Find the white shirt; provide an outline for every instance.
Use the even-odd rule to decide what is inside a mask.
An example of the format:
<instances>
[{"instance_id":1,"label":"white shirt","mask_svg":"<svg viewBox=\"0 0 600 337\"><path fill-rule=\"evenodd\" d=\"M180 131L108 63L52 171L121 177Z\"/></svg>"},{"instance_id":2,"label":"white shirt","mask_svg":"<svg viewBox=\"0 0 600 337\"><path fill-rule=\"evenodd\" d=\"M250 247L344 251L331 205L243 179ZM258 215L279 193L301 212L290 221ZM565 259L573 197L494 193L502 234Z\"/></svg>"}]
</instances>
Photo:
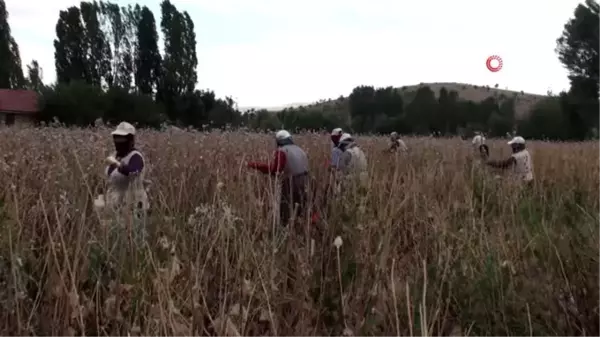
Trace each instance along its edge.
<instances>
[{"instance_id":1,"label":"white shirt","mask_svg":"<svg viewBox=\"0 0 600 337\"><path fill-rule=\"evenodd\" d=\"M397 139L396 141L398 145L398 150L402 152L406 152L408 150L407 146L403 140L401 139Z\"/></svg>"},{"instance_id":2,"label":"white shirt","mask_svg":"<svg viewBox=\"0 0 600 337\"><path fill-rule=\"evenodd\" d=\"M364 153L360 147L356 146L352 146L342 153L340 157L340 164L339 168L349 180L358 179L361 185L366 186L368 179L368 173L367 175L368 166L366 157Z\"/></svg>"},{"instance_id":3,"label":"white shirt","mask_svg":"<svg viewBox=\"0 0 600 337\"><path fill-rule=\"evenodd\" d=\"M481 135L477 135L473 138L472 143L473 145L478 147L479 146L483 144L485 144L485 137L484 137Z\"/></svg>"},{"instance_id":4,"label":"white shirt","mask_svg":"<svg viewBox=\"0 0 600 337\"><path fill-rule=\"evenodd\" d=\"M514 173L516 178L527 182L533 180L533 165L530 153L526 150L523 150L512 155L516 162L514 169Z\"/></svg>"}]
</instances>

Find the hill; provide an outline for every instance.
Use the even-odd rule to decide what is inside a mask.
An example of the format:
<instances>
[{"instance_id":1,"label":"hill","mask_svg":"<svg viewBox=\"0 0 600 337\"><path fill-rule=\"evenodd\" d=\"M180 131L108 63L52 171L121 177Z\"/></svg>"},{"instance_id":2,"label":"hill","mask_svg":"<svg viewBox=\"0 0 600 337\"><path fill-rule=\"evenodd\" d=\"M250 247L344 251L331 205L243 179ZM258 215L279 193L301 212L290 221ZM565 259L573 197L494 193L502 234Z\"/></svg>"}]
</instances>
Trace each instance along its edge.
<instances>
[{"instance_id":1,"label":"hill","mask_svg":"<svg viewBox=\"0 0 600 337\"><path fill-rule=\"evenodd\" d=\"M406 103L410 102L418 89L427 86L438 96L441 89L444 88L449 91L456 91L460 99L467 101L480 102L490 97L494 97L501 101L504 99L515 98L515 111L517 119L527 116L533 106L548 96L528 93L491 87L460 83L422 83L417 85L405 86L398 88L403 94ZM343 109L347 104L348 97L342 96L336 99L321 100L311 104L297 104L294 106L301 106L310 107L335 105Z\"/></svg>"}]
</instances>

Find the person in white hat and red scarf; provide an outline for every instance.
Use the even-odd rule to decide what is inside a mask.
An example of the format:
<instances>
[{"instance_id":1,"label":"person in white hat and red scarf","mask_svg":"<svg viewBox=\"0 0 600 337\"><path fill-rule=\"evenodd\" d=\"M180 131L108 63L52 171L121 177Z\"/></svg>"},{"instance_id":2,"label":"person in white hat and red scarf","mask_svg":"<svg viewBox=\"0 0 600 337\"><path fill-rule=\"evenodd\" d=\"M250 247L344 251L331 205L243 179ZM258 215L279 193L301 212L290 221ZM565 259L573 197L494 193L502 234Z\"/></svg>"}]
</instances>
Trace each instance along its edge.
<instances>
[{"instance_id":1,"label":"person in white hat and red scarf","mask_svg":"<svg viewBox=\"0 0 600 337\"><path fill-rule=\"evenodd\" d=\"M340 148L338 147L340 139L343 133L342 129L340 128L336 128L332 130L331 135L330 137L333 144L333 146L331 152L331 158L330 162L329 167L333 170L337 169L339 162L339 158L342 152Z\"/></svg>"},{"instance_id":2,"label":"person in white hat and red scarf","mask_svg":"<svg viewBox=\"0 0 600 337\"><path fill-rule=\"evenodd\" d=\"M248 167L269 175L278 176L280 180L280 205L279 207L281 226L287 226L291 219L304 214L307 198L307 190L309 178L308 174L309 170L308 158L304 150L303 150L293 142L291 134L285 130L280 130L275 135L276 145L277 147L274 154L274 159L269 163L251 162L247 163Z\"/></svg>"}]
</instances>

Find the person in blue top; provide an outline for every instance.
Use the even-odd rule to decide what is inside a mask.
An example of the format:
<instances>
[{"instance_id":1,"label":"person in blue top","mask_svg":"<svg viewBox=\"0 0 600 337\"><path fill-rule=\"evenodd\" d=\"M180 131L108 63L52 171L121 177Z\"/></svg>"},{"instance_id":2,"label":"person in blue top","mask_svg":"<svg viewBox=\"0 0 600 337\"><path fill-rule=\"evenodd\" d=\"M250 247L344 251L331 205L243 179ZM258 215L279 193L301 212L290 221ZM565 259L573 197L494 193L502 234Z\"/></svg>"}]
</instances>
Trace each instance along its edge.
<instances>
[{"instance_id":1,"label":"person in blue top","mask_svg":"<svg viewBox=\"0 0 600 337\"><path fill-rule=\"evenodd\" d=\"M332 130L331 135L331 140L333 144L333 147L331 151L331 159L330 164L329 166L331 170L337 170L339 165L339 158L343 151L339 148L339 142L343 132L341 128L336 128Z\"/></svg>"},{"instance_id":2,"label":"person in blue top","mask_svg":"<svg viewBox=\"0 0 600 337\"><path fill-rule=\"evenodd\" d=\"M336 128L331 131L330 137L333 144L331 151L331 155L327 163L327 166L329 170L329 174L325 186L324 191L321 197L322 198L319 203L324 210L328 207L328 199L332 197L335 193L336 179L336 174L339 169L340 163L340 158L343 152L343 150L339 146L341 137L344 131L340 128Z\"/></svg>"},{"instance_id":3,"label":"person in blue top","mask_svg":"<svg viewBox=\"0 0 600 337\"><path fill-rule=\"evenodd\" d=\"M149 202L147 193L144 186L145 168L146 164L143 154L135 147L136 131L134 126L127 122L121 122L111 134L112 136L115 149L114 154L106 158L107 164L105 171L108 187L106 192L107 204L111 210L116 211L117 217L126 216L133 211L134 219L133 224L136 241L145 238L146 234L146 218L149 207Z\"/></svg>"},{"instance_id":4,"label":"person in blue top","mask_svg":"<svg viewBox=\"0 0 600 337\"><path fill-rule=\"evenodd\" d=\"M143 184L145 169L145 161L143 155L135 146L135 139L136 131L134 126L126 122L121 122L112 134L115 150L114 154L106 158L107 164L105 171L108 182L108 187L107 191L108 203L112 208L119 208L133 206L134 209L138 209L144 211L148 210L148 199Z\"/></svg>"}]
</instances>

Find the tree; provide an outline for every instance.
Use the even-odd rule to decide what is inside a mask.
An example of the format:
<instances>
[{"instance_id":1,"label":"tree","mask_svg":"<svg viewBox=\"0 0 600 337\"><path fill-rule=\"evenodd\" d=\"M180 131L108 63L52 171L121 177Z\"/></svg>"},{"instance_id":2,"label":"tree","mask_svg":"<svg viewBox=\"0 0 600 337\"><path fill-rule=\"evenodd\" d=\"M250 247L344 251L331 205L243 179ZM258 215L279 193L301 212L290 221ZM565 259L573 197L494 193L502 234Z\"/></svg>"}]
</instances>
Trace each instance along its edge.
<instances>
[{"instance_id":1,"label":"tree","mask_svg":"<svg viewBox=\"0 0 600 337\"><path fill-rule=\"evenodd\" d=\"M88 46L85 44L86 40L84 28L81 22L81 16L79 8L73 6L64 11L60 11L58 20L56 26L56 39L54 40L56 73L58 82L64 83L68 83L72 81L88 81L90 78L88 71L90 68L87 61Z\"/></svg>"},{"instance_id":2,"label":"tree","mask_svg":"<svg viewBox=\"0 0 600 337\"><path fill-rule=\"evenodd\" d=\"M86 52L87 62L87 82L94 85L101 85L103 82L107 84L112 82L110 60L110 49L104 33L101 28L99 17L101 14L100 6L95 2L81 2L80 6L80 10L84 25L85 33L85 42L83 45L87 48Z\"/></svg>"},{"instance_id":3,"label":"tree","mask_svg":"<svg viewBox=\"0 0 600 337\"><path fill-rule=\"evenodd\" d=\"M361 86L354 88L348 99L349 101L349 111L352 121L352 128L357 132L364 132L372 129L374 121L374 110L376 109L375 100L375 88L371 86Z\"/></svg>"},{"instance_id":4,"label":"tree","mask_svg":"<svg viewBox=\"0 0 600 337\"><path fill-rule=\"evenodd\" d=\"M457 100L458 94L454 91L449 92L444 86L440 90L438 101L439 106L438 110L439 122L440 126L438 130L442 131L446 134L450 134L456 131L458 125L457 106Z\"/></svg>"},{"instance_id":5,"label":"tree","mask_svg":"<svg viewBox=\"0 0 600 337\"><path fill-rule=\"evenodd\" d=\"M532 110L528 119L521 121L518 126L520 135L528 138L537 139L565 140L569 138L569 130L568 126L570 122L562 110L561 103L561 98L557 97L550 97L536 104Z\"/></svg>"},{"instance_id":6,"label":"tree","mask_svg":"<svg viewBox=\"0 0 600 337\"><path fill-rule=\"evenodd\" d=\"M600 6L593 0L586 0L585 5L582 4L578 5L574 12L574 17L565 24L563 33L557 40L556 51L561 62L569 72L569 77L571 81L577 80L586 81L586 84L590 85L590 94L598 96L599 67L598 63L599 55L599 22Z\"/></svg>"},{"instance_id":7,"label":"tree","mask_svg":"<svg viewBox=\"0 0 600 337\"><path fill-rule=\"evenodd\" d=\"M183 23L184 27L183 34L183 54L184 56L182 64L183 67L182 72L183 78L182 80L186 91L190 92L193 91L197 83L197 65L198 63L196 49L196 35L194 29L194 25L193 21L187 12L183 12Z\"/></svg>"},{"instance_id":8,"label":"tree","mask_svg":"<svg viewBox=\"0 0 600 337\"><path fill-rule=\"evenodd\" d=\"M133 21L135 16L130 7L120 7L116 4L108 2L100 2L101 13L105 18L102 28L109 44L112 58L110 59L112 74L110 77L110 86L115 86L129 90L132 85L134 70L134 58L133 53L135 41L132 41L134 35L131 28L136 26Z\"/></svg>"},{"instance_id":9,"label":"tree","mask_svg":"<svg viewBox=\"0 0 600 337\"><path fill-rule=\"evenodd\" d=\"M137 36L138 46L136 51L135 60L136 67L135 80L136 86L139 92L149 95L158 89L159 82L161 74L161 56L158 49L158 37L154 15L146 6L141 8L140 17L137 23Z\"/></svg>"},{"instance_id":10,"label":"tree","mask_svg":"<svg viewBox=\"0 0 600 337\"><path fill-rule=\"evenodd\" d=\"M406 121L411 127L413 132L420 134L428 134L432 131L439 131L434 129L434 119L436 116L436 112L439 107L434 92L427 86L423 86L416 90L414 99L406 106Z\"/></svg>"},{"instance_id":11,"label":"tree","mask_svg":"<svg viewBox=\"0 0 600 337\"><path fill-rule=\"evenodd\" d=\"M22 66L19 49L18 45L15 39L11 37L10 42L10 52L12 56L11 72L10 81L13 88L23 88L25 84L25 80L23 75Z\"/></svg>"},{"instance_id":12,"label":"tree","mask_svg":"<svg viewBox=\"0 0 600 337\"><path fill-rule=\"evenodd\" d=\"M162 74L158 99L166 105L170 120L174 121L190 114L176 108L189 105L178 103L178 97L184 96L193 99L194 95L185 94L193 91L197 81L196 68L197 64L195 36L193 22L190 17L185 11L183 14L168 0L163 0L161 7L162 16L161 21L161 28L164 38L164 53L162 65Z\"/></svg>"},{"instance_id":13,"label":"tree","mask_svg":"<svg viewBox=\"0 0 600 337\"><path fill-rule=\"evenodd\" d=\"M43 86L42 75L42 71L37 61L36 60L32 60L31 64L27 65L28 74L27 79L27 89L34 90L40 92Z\"/></svg>"},{"instance_id":14,"label":"tree","mask_svg":"<svg viewBox=\"0 0 600 337\"><path fill-rule=\"evenodd\" d=\"M18 45L12 36L10 26L8 22L8 13L6 9L6 5L4 0L0 0L0 88L21 88L25 84L22 69L20 55Z\"/></svg>"}]
</instances>

